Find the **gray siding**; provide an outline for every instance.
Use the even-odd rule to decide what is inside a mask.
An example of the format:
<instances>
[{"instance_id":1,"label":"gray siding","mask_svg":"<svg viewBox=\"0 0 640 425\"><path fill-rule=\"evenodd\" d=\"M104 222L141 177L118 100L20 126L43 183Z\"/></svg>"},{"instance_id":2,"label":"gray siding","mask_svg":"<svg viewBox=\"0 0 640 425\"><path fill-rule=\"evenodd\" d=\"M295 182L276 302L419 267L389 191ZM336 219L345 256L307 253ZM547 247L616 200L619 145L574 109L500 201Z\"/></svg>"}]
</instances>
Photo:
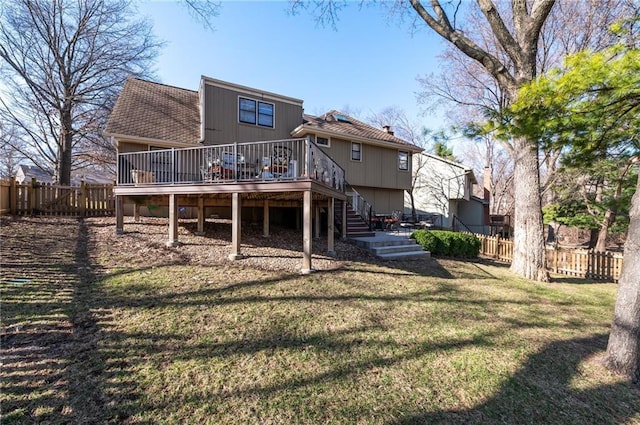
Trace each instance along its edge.
<instances>
[{"instance_id":1,"label":"gray siding","mask_svg":"<svg viewBox=\"0 0 640 425\"><path fill-rule=\"evenodd\" d=\"M362 155L362 161L351 161L351 141L343 139L331 138L330 148L322 147L322 149L345 169L346 179L351 185L383 188L408 190L411 186L411 158L409 162L409 171L403 171L398 169L398 149L393 149L361 143Z\"/></svg>"},{"instance_id":2,"label":"gray siding","mask_svg":"<svg viewBox=\"0 0 640 425\"><path fill-rule=\"evenodd\" d=\"M404 190L396 189L386 189L367 187L363 187L353 186L369 203L373 205L376 214L390 214L396 211L404 211Z\"/></svg>"},{"instance_id":3,"label":"gray siding","mask_svg":"<svg viewBox=\"0 0 640 425\"><path fill-rule=\"evenodd\" d=\"M208 145L269 140L286 139L291 138L290 132L302 123L302 117L303 111L302 106L263 96L258 96L215 86L210 84L205 84L205 109L204 114L205 126L205 144ZM274 128L270 128L238 122L238 97L249 98L274 104Z\"/></svg>"}]
</instances>

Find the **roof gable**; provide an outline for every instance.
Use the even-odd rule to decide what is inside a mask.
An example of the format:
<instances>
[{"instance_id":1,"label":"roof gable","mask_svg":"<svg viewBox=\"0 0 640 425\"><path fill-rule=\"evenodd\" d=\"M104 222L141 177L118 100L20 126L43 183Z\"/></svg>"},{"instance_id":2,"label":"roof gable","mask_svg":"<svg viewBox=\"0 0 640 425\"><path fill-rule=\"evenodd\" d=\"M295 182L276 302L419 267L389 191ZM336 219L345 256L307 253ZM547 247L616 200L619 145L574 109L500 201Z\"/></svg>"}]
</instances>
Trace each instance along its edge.
<instances>
[{"instance_id":1,"label":"roof gable","mask_svg":"<svg viewBox=\"0 0 640 425\"><path fill-rule=\"evenodd\" d=\"M198 92L134 78L128 78L107 123L105 135L126 136L134 138L154 139L180 143L195 144L200 143L200 112Z\"/></svg>"},{"instance_id":2,"label":"roof gable","mask_svg":"<svg viewBox=\"0 0 640 425\"><path fill-rule=\"evenodd\" d=\"M371 142L376 142L388 145L397 145L398 148L404 147L409 150L416 152L421 151L422 149L396 136L392 133L385 130L376 128L337 110L332 110L320 116L304 115L305 122L292 133L300 135L308 132L332 135L337 137L342 136L347 138L354 137L360 139L364 139Z\"/></svg>"}]
</instances>

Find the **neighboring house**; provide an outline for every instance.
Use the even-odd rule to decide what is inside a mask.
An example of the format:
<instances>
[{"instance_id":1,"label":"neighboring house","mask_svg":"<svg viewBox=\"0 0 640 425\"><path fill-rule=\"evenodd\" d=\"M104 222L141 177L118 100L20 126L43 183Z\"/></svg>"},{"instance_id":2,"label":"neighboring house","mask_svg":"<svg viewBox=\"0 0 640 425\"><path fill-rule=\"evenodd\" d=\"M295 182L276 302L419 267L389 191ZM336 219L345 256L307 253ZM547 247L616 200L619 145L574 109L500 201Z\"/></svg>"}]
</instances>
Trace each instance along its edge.
<instances>
[{"instance_id":1,"label":"neighboring house","mask_svg":"<svg viewBox=\"0 0 640 425\"><path fill-rule=\"evenodd\" d=\"M45 171L40 168L33 165L18 165L15 177L17 183L27 183L31 182L34 177L37 181L41 183L51 183L53 180L52 173Z\"/></svg>"},{"instance_id":2,"label":"neighboring house","mask_svg":"<svg viewBox=\"0 0 640 425\"><path fill-rule=\"evenodd\" d=\"M489 200L480 198L473 195L473 185L478 183L472 170L459 163L453 162L432 154L421 153L414 156L414 168L416 172L413 194L416 212L433 226L446 229L467 230L477 233L488 233L488 214ZM407 194L405 214L411 214L411 204L409 195Z\"/></svg>"},{"instance_id":3,"label":"neighboring house","mask_svg":"<svg viewBox=\"0 0 640 425\"><path fill-rule=\"evenodd\" d=\"M78 170L71 173L71 186L79 186L82 181L89 184L111 184L115 181L113 176L103 172L87 170ZM16 174L16 182L21 183L30 182L34 177L38 183L53 183L53 174L45 171L35 166L23 165L19 165Z\"/></svg>"},{"instance_id":4,"label":"neighboring house","mask_svg":"<svg viewBox=\"0 0 640 425\"><path fill-rule=\"evenodd\" d=\"M198 92L132 78L127 81L110 117L105 134L111 137L118 150L116 201L117 230L122 231L122 206L125 201L135 199L136 205L155 203L169 206L169 245L177 243L177 205L196 207L198 211L198 232L203 230L204 217L212 213L232 218L233 234L231 258L240 258L240 217L263 222L263 233L268 236L270 221L302 227L304 244L303 271L310 271L310 235L325 227L328 235L328 251L333 251L334 214L325 212L341 211L338 220L346 223L346 200L355 190L366 197L376 211L389 212L403 209L403 190L410 188L412 155L420 149L394 136L387 130L374 128L334 110L320 117L304 116L302 100L202 76ZM346 229L342 226L341 231L344 237Z\"/></svg>"}]
</instances>

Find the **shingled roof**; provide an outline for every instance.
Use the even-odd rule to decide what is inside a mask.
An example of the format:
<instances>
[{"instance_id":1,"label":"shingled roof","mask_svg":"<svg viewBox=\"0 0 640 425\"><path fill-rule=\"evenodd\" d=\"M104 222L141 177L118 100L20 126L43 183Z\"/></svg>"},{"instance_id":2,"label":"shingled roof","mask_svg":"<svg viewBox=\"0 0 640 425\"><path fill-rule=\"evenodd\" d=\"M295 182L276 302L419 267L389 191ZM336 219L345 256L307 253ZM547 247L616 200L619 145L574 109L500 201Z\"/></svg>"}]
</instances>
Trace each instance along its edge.
<instances>
[{"instance_id":1,"label":"shingled roof","mask_svg":"<svg viewBox=\"0 0 640 425\"><path fill-rule=\"evenodd\" d=\"M200 140L200 123L199 100L198 92L134 78L128 78L107 123L105 134L138 138L152 139L191 144L198 144Z\"/></svg>"},{"instance_id":2,"label":"shingled roof","mask_svg":"<svg viewBox=\"0 0 640 425\"><path fill-rule=\"evenodd\" d=\"M421 151L422 149L400 138L385 130L376 128L349 116L337 110L332 110L318 117L304 114L304 123L293 132L296 134L301 134L305 132L316 132L337 136L351 136L362 139L366 139L386 143L396 144L404 146L410 150Z\"/></svg>"}]
</instances>

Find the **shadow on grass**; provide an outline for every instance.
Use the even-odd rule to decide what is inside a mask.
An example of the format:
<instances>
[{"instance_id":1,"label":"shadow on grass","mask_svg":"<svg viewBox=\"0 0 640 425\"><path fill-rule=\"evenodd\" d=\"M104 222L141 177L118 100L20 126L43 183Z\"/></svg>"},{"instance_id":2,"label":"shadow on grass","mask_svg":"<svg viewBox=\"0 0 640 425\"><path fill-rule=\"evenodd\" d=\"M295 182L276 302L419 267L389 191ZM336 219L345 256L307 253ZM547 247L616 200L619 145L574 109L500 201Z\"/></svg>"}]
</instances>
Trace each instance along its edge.
<instances>
[{"instance_id":1,"label":"shadow on grass","mask_svg":"<svg viewBox=\"0 0 640 425\"><path fill-rule=\"evenodd\" d=\"M3 399L1 408L2 424L44 423L102 423L107 418L113 419L108 394L113 391L106 382L105 361L99 345L105 336L98 324L98 318L93 310L95 299L100 297L93 286L102 271L91 259L92 248L85 221L66 218L15 218L2 222L2 331L0 335L3 364L1 372ZM16 237L12 227L18 228L20 237ZM129 397L136 398L135 394L130 392Z\"/></svg>"},{"instance_id":2,"label":"shadow on grass","mask_svg":"<svg viewBox=\"0 0 640 425\"><path fill-rule=\"evenodd\" d=\"M607 342L607 335L597 335L592 337L552 342L536 354L532 355L521 369L503 385L500 391L483 404L464 410L447 410L412 413L388 423L396 425L424 424L540 424L625 423L640 412L640 404L636 403L640 396L638 388L623 382L617 384L575 389L573 378L579 378L581 362L604 350Z\"/></svg>"}]
</instances>

